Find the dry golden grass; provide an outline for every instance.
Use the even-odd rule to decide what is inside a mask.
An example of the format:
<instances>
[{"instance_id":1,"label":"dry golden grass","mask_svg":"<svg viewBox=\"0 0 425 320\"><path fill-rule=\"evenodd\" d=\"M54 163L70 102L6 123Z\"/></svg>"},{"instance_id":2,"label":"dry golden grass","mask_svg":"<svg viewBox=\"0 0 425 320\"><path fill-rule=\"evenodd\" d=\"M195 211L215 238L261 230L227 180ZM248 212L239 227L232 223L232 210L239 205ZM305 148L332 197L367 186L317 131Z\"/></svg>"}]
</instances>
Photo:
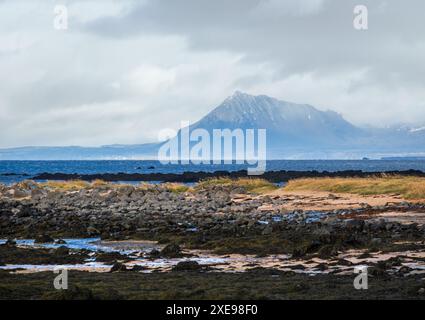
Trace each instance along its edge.
<instances>
[{"instance_id":1,"label":"dry golden grass","mask_svg":"<svg viewBox=\"0 0 425 320\"><path fill-rule=\"evenodd\" d=\"M100 179L97 179L91 182L91 186L95 188L106 186L110 186L111 184L105 181Z\"/></svg>"},{"instance_id":2,"label":"dry golden grass","mask_svg":"<svg viewBox=\"0 0 425 320\"><path fill-rule=\"evenodd\" d=\"M214 178L208 179L201 181L197 184L196 188L202 188L219 185L237 187L243 187L249 192L261 194L269 192L278 188L273 184L264 179L256 178L244 178L232 179L225 177L221 177L219 178Z\"/></svg>"},{"instance_id":3,"label":"dry golden grass","mask_svg":"<svg viewBox=\"0 0 425 320\"><path fill-rule=\"evenodd\" d=\"M49 181L42 183L40 183L40 186L45 187L50 189L66 191L76 191L89 188L91 186L88 182L80 180L72 180L70 181Z\"/></svg>"},{"instance_id":4,"label":"dry golden grass","mask_svg":"<svg viewBox=\"0 0 425 320\"><path fill-rule=\"evenodd\" d=\"M311 178L290 180L284 188L285 191L321 191L337 193L349 193L363 195L387 195L394 194L399 195L406 199L425 199L425 178L419 177L387 176L373 176L366 178Z\"/></svg>"},{"instance_id":5,"label":"dry golden grass","mask_svg":"<svg viewBox=\"0 0 425 320\"><path fill-rule=\"evenodd\" d=\"M191 188L189 186L179 183L164 183L163 186L165 189L171 192L176 193L182 193L190 191Z\"/></svg>"},{"instance_id":6,"label":"dry golden grass","mask_svg":"<svg viewBox=\"0 0 425 320\"><path fill-rule=\"evenodd\" d=\"M234 180L224 177L220 177L218 178L209 178L201 181L197 183L196 187L199 188L212 186L221 185L230 185Z\"/></svg>"}]
</instances>

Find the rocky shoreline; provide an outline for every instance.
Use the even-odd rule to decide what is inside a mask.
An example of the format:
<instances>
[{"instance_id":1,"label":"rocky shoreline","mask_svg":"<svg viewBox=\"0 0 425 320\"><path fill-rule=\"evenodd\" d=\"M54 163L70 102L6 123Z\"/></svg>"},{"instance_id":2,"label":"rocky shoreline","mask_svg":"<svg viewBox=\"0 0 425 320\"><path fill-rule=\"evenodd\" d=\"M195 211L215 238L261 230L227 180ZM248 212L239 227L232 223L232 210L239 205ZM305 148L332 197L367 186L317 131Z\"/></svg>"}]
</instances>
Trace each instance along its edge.
<instances>
[{"instance_id":1,"label":"rocky shoreline","mask_svg":"<svg viewBox=\"0 0 425 320\"><path fill-rule=\"evenodd\" d=\"M351 273L354 266L365 263L371 267L371 274L384 290L390 290L383 279L393 277L398 284L408 277L410 297L420 298L424 284L412 286L410 279L419 278L425 267L425 225L415 218L424 215L425 203L418 201L410 202L394 197L391 202L384 198L379 202L376 197L365 197L354 205L340 195L330 194L313 198L307 196L272 192L261 194L251 192L242 186L205 184L190 189L170 188L168 184L134 186L95 183L76 189L62 189L27 181L11 186L0 186L0 239L10 239L7 244L0 245L0 264L16 264L23 261L48 261L50 253L53 262L79 261L88 257L85 251L41 251L38 256L33 252L28 255L13 247L13 239L38 239L40 243L66 238L82 238L97 237L103 240L122 241L149 240L162 246L163 250L140 254L135 258L149 260L181 259L182 264L172 267L173 273L190 272L191 281L200 273L207 273L215 270L216 278L229 280L233 276L221 275L234 262L237 268L228 271L248 272L256 277L262 278L266 272L273 272L286 279L286 272L306 273L305 286L308 282L308 274L326 273L322 281L336 280ZM122 273L133 271L146 272L146 266L131 264L131 258L105 252L92 256L99 262L105 261L111 264L111 271ZM189 257L200 257L206 252L224 259L220 266L198 264ZM328 204L327 210L302 210L303 204L318 204ZM11 279L15 277L3 270L0 274L4 279ZM210 298L216 288L211 285L205 296ZM175 282L180 277L171 275L163 278ZM350 206L332 208L339 201ZM255 260L243 258L248 255L252 256ZM244 262L239 266L239 255ZM85 279L84 274L79 273L79 278ZM37 279L37 275L25 279ZM259 268L264 271L252 273ZM238 295L242 298L248 295Z\"/></svg>"},{"instance_id":2,"label":"rocky shoreline","mask_svg":"<svg viewBox=\"0 0 425 320\"><path fill-rule=\"evenodd\" d=\"M259 247L248 248L250 241L261 242L274 237L279 245L273 246L273 241L256 253L293 253L302 243L310 241L312 246L318 249L327 244L339 245L352 244L358 246L365 246L376 237L385 240L420 240L425 234L425 227L416 223L404 224L380 218L378 214L385 212L425 212L425 204L404 202L373 206L366 203L357 208L337 209L325 212L309 210L288 210L283 206L290 201L297 202L296 198L292 200L281 196L249 194L243 187L219 186L208 186L194 191L178 192L168 189L163 185L150 185L146 187L101 185L74 191L62 191L41 187L37 183L28 182L10 187L3 187L0 191L0 238L26 238L47 234L53 237L98 237L116 240L132 239L155 240L163 243L176 242L196 248L212 248L221 244L219 251L236 250L238 239L245 240L237 250L255 252ZM327 239L319 245L312 245L320 239Z\"/></svg>"},{"instance_id":3,"label":"rocky shoreline","mask_svg":"<svg viewBox=\"0 0 425 320\"><path fill-rule=\"evenodd\" d=\"M185 172L180 174L168 173L112 173L84 174L46 173L42 173L33 177L34 180L64 180L62 181L76 180L93 181L97 179L110 182L125 181L152 181L171 182L192 183L211 178L226 177L234 179L238 178L249 177L246 170L238 171L193 172ZM394 171L376 172L369 172L358 170L351 170L331 172L325 171L289 171L282 170L278 171L267 171L260 177L266 180L274 183L285 182L291 179L303 178L338 177L366 177L376 175L387 175L416 176L425 177L425 172L417 170Z\"/></svg>"}]
</instances>

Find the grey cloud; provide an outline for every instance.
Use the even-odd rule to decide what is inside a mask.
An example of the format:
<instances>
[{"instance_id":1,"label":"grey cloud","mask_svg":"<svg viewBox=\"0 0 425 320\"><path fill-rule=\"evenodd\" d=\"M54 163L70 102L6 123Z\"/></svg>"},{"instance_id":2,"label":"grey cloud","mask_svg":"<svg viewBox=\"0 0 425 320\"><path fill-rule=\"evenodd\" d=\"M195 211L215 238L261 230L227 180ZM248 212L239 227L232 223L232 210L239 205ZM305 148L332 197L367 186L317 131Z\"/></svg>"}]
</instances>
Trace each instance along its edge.
<instances>
[{"instance_id":1,"label":"grey cloud","mask_svg":"<svg viewBox=\"0 0 425 320\"><path fill-rule=\"evenodd\" d=\"M181 120L196 121L237 89L254 94L267 94L285 100L311 104L322 109L334 109L358 124L389 124L401 121L422 121L425 117L423 82L425 71L425 20L423 16L425 4L422 0L401 1L395 0L215 0L125 0L118 2L114 0L85 0L65 1L70 13L69 30L59 33L52 28L53 5L58 2L0 0L0 89L0 147L42 144L75 144L88 145L118 143L138 143L154 141L158 130L164 127L176 128ZM361 2L369 7L369 31L353 30L353 7Z\"/></svg>"},{"instance_id":2,"label":"grey cloud","mask_svg":"<svg viewBox=\"0 0 425 320\"><path fill-rule=\"evenodd\" d=\"M274 63L282 75L303 72L331 73L354 68L368 68L370 75L382 84L398 81L422 81L425 70L425 55L424 38L417 36L425 31L425 21L423 17L425 3L420 0L405 2L394 0L382 1L370 0L360 1L369 8L369 19L370 29L364 33L353 29L353 7L360 2L356 0L341 1L337 0L276 2L274 10L262 10L271 1L251 0L216 1L200 0L174 1L157 0L136 7L128 14L116 17L101 18L86 25L86 30L109 37L129 37L139 34L177 34L185 37L193 50L227 50L244 54L247 61L268 61ZM294 3L314 8L303 13L287 4Z\"/></svg>"}]
</instances>

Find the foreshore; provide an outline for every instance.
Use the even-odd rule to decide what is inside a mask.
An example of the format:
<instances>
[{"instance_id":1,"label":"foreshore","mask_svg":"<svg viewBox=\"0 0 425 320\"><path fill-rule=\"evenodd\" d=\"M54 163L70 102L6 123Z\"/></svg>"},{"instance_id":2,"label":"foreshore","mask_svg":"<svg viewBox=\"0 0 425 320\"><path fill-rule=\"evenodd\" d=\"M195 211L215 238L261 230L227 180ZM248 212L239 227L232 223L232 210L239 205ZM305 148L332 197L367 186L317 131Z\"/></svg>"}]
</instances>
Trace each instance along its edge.
<instances>
[{"instance_id":1,"label":"foreshore","mask_svg":"<svg viewBox=\"0 0 425 320\"><path fill-rule=\"evenodd\" d=\"M219 179L202 182L192 187L175 184L142 184L137 186L109 184L105 182L54 182L42 184L28 181L11 186L0 186L0 239L10 239L0 247L0 276L2 280L0 291L2 298L15 297L13 291L14 284L29 290L20 292L23 298L58 298L57 293L44 291L45 283L32 291L28 289L42 279L51 277L50 273L43 265L66 264L73 268L77 287L99 298L108 298L107 292L113 289L120 298L194 298L194 289L187 291L179 290L191 283L196 287L200 287L199 298L256 298L281 299L295 297L334 298L361 297L360 292L352 287L355 266L365 265L369 267L370 284L373 289L364 294L364 298L425 298L422 279L425 267L424 221L425 201L408 199L395 195L360 195L326 192L294 192L279 188L265 181ZM109 246L117 248L112 254L103 247L98 250L69 248L70 239L95 238L110 242ZM163 284L161 293L137 293L129 289L129 281L137 279L155 286L152 281L159 281ZM27 246L18 239L34 239L42 246L56 241L57 245L42 247ZM93 287L93 279L111 278L111 287ZM124 253L120 250L131 243L132 254ZM284 281L273 285L276 290L270 290L270 281ZM39 272L32 267L21 268L26 265L39 265ZM74 288L74 297L84 294ZM100 264L93 267L87 266L88 261ZM394 293L394 285L405 289ZM227 281L236 282L232 288L226 285ZM337 287L323 289L331 282ZM146 249L146 240L155 245ZM123 287L115 283L119 278ZM16 270L9 269L16 264ZM290 287L284 288L282 282Z\"/></svg>"}]
</instances>

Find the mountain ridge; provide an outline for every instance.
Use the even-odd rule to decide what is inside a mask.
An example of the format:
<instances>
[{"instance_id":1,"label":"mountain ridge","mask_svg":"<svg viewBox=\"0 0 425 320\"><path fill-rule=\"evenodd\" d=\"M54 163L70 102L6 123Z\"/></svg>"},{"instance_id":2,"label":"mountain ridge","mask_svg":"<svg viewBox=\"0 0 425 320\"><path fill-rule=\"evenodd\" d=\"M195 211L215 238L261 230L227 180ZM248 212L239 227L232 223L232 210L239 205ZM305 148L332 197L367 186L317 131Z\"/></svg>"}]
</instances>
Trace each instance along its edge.
<instances>
[{"instance_id":1,"label":"mountain ridge","mask_svg":"<svg viewBox=\"0 0 425 320\"><path fill-rule=\"evenodd\" d=\"M210 132L214 129L267 129L267 141L268 159L303 158L307 159L320 158L351 158L397 156L409 156L425 153L425 127L412 128L406 125L401 125L395 128L360 128L350 123L340 114L331 110L321 111L308 104L301 104L280 100L264 95L250 95L237 90L233 95L229 96L219 105L198 121L189 126L189 131L202 128ZM0 149L0 160L94 160L155 159L159 149L163 142L132 145L114 144L97 147L64 146L58 147L23 147Z\"/></svg>"}]
</instances>

